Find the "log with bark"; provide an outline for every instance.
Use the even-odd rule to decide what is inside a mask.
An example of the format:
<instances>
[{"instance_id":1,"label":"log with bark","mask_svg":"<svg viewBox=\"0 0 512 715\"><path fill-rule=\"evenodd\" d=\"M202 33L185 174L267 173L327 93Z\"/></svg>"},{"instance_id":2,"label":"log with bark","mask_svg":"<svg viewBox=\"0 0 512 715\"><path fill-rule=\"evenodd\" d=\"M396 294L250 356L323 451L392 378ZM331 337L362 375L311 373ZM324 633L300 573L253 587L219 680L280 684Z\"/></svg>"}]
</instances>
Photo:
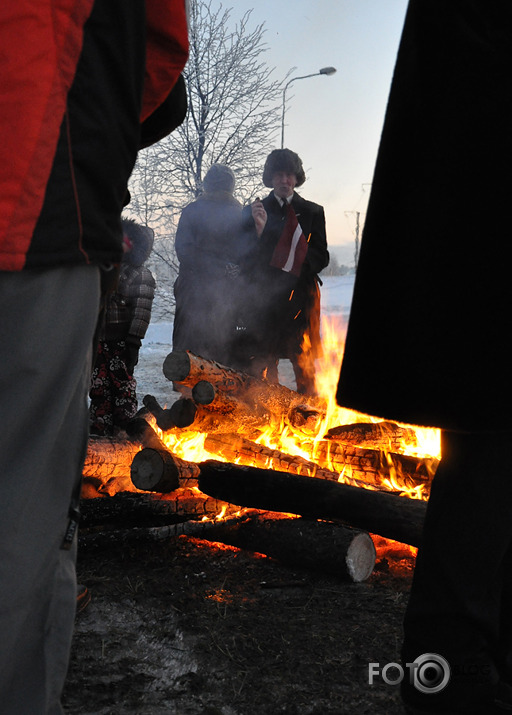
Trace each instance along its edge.
<instances>
[{"instance_id":1,"label":"log with bark","mask_svg":"<svg viewBox=\"0 0 512 715\"><path fill-rule=\"evenodd\" d=\"M188 351L176 351L169 354L166 358L163 365L163 372L167 379L194 388L199 381L206 381L210 383L218 394L237 397L253 409L262 408L269 412L280 416L288 414L291 408L300 403L307 404L321 412L325 412L325 402L317 397L301 395L277 383L271 383L198 356Z\"/></svg>"},{"instance_id":2,"label":"log with bark","mask_svg":"<svg viewBox=\"0 0 512 715\"><path fill-rule=\"evenodd\" d=\"M393 451L400 450L405 445L417 447L417 435L413 428L401 426L395 423L387 421L379 421L381 422L360 423L341 425L332 428L327 431L324 438L349 444L353 444L359 447L368 447Z\"/></svg>"},{"instance_id":3,"label":"log with bark","mask_svg":"<svg viewBox=\"0 0 512 715\"><path fill-rule=\"evenodd\" d=\"M166 451L165 446L153 428L141 415L127 423L125 434L121 432L117 437L99 437L93 436L89 437L87 452L82 472L83 480L81 495L85 498L93 498L101 496L111 496L126 491L134 492L134 485L131 478L131 469L134 457L144 446Z\"/></svg>"},{"instance_id":4,"label":"log with bark","mask_svg":"<svg viewBox=\"0 0 512 715\"><path fill-rule=\"evenodd\" d=\"M207 435L203 447L213 455L224 457L228 462L249 461L255 466L309 476L337 482L340 478L338 473L325 469L299 456L295 456L253 442L235 433ZM199 465L179 458L166 449L145 448L134 455L131 470L131 477L133 485L140 490L169 494L180 487L189 486L198 486ZM347 478L344 482L356 486L391 491L380 485L370 485L359 480Z\"/></svg>"},{"instance_id":5,"label":"log with bark","mask_svg":"<svg viewBox=\"0 0 512 715\"><path fill-rule=\"evenodd\" d=\"M131 467L134 457L140 449L140 443L106 437L90 437L84 465L82 472L83 477L82 494L83 498L92 498L100 496L111 496L122 491L133 491L133 485L131 479Z\"/></svg>"},{"instance_id":6,"label":"log with bark","mask_svg":"<svg viewBox=\"0 0 512 715\"><path fill-rule=\"evenodd\" d=\"M148 394L144 396L143 403L150 413L154 416L157 426L164 432L176 427L171 410L167 408L162 408L154 396Z\"/></svg>"},{"instance_id":7,"label":"log with bark","mask_svg":"<svg viewBox=\"0 0 512 715\"><path fill-rule=\"evenodd\" d=\"M372 573L376 558L376 550L372 539L367 533L338 524L292 517L270 512L246 512L241 516L217 520L191 520L184 522L156 525L154 512L145 513L140 508L128 515L130 521L118 519L116 524L111 522L108 529L99 530L89 526L81 529L79 535L80 547L107 547L112 544L123 545L139 544L143 540L164 541L182 536L186 536L224 544L265 555L277 560L287 566L322 572L344 580L359 582L366 580Z\"/></svg>"},{"instance_id":8,"label":"log with bark","mask_svg":"<svg viewBox=\"0 0 512 715\"><path fill-rule=\"evenodd\" d=\"M213 460L200 463L199 489L204 493L224 501L244 507L295 514L309 518L341 521L350 526L414 546L418 546L423 526L426 504L422 501L305 476L223 463Z\"/></svg>"},{"instance_id":9,"label":"log with bark","mask_svg":"<svg viewBox=\"0 0 512 715\"><path fill-rule=\"evenodd\" d=\"M202 537L266 555L276 559L290 566L322 571L343 579L359 582L367 579L372 573L376 558L376 551L371 537L365 532L329 522L300 518L294 518L275 513L261 512L245 515L235 521L221 522L214 522Z\"/></svg>"},{"instance_id":10,"label":"log with bark","mask_svg":"<svg viewBox=\"0 0 512 715\"><path fill-rule=\"evenodd\" d=\"M438 458L428 457L423 458L350 445L330 440L318 440L314 445L312 460L320 466L372 485L385 485L389 491L417 491L419 496L427 496L429 492L431 483L439 462Z\"/></svg>"},{"instance_id":11,"label":"log with bark","mask_svg":"<svg viewBox=\"0 0 512 715\"><path fill-rule=\"evenodd\" d=\"M308 476L337 482L341 479L339 473L321 467L317 464L300 456L294 455L256 443L237 433L218 433L205 436L204 449L214 456L221 456L228 462L239 464L250 462L254 466ZM341 481L356 486L379 489L386 491L391 491L379 483L370 485L366 482L348 477Z\"/></svg>"},{"instance_id":12,"label":"log with bark","mask_svg":"<svg viewBox=\"0 0 512 715\"><path fill-rule=\"evenodd\" d=\"M170 493L181 487L198 487L199 465L179 458L165 448L143 448L134 455L131 466L131 480L134 486L139 490L163 493Z\"/></svg>"},{"instance_id":13,"label":"log with bark","mask_svg":"<svg viewBox=\"0 0 512 715\"><path fill-rule=\"evenodd\" d=\"M190 520L214 519L222 515L236 515L240 510L239 506L229 504L201 492L196 488L181 488L168 495L139 492L120 492L107 499L102 497L81 499L81 516L80 528L83 534L126 528L170 525Z\"/></svg>"}]
</instances>

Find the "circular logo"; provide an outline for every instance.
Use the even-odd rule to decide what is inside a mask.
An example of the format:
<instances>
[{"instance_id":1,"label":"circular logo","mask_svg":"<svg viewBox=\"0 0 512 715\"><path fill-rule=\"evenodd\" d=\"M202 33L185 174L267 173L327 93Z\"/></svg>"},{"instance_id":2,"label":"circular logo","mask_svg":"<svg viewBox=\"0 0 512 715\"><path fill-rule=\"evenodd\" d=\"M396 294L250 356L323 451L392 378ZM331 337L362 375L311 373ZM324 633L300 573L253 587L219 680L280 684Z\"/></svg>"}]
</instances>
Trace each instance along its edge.
<instances>
[{"instance_id":1,"label":"circular logo","mask_svg":"<svg viewBox=\"0 0 512 715\"><path fill-rule=\"evenodd\" d=\"M435 694L440 692L448 685L451 675L450 667L446 659L437 654L427 653L416 658L414 662L413 677L413 686L419 691L425 694Z\"/></svg>"}]
</instances>

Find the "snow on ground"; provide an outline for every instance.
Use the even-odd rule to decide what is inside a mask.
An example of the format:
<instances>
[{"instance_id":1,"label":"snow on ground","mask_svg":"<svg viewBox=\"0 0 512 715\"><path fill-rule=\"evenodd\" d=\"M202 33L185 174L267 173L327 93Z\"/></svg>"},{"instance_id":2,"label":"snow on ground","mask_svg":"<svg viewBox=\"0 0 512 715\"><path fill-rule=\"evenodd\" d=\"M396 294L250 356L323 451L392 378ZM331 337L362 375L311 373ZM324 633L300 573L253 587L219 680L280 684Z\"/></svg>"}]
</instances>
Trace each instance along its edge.
<instances>
[{"instance_id":1,"label":"snow on ground","mask_svg":"<svg viewBox=\"0 0 512 715\"><path fill-rule=\"evenodd\" d=\"M153 395L159 402L163 406L172 404L180 395L172 390L172 384L166 379L162 372L162 366L166 356L172 351L172 335L173 325L172 317L169 321L161 320L150 324L141 348L139 356L139 363L135 370L135 376L137 383L137 393L140 406L143 397L147 394ZM342 319L341 323L346 326L350 309L354 282L354 275L324 277L321 289L321 306L322 314L330 318L338 316ZM288 387L295 388L291 365L286 361L281 361L279 368L280 381Z\"/></svg>"}]
</instances>

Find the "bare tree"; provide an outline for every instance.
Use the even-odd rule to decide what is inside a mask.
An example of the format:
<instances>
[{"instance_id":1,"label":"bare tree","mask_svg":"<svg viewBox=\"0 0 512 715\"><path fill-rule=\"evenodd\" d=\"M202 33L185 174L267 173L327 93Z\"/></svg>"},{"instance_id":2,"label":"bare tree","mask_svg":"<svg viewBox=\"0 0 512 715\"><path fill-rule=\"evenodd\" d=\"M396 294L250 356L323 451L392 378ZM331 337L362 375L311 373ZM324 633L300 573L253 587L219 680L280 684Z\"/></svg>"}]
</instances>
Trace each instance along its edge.
<instances>
[{"instance_id":1,"label":"bare tree","mask_svg":"<svg viewBox=\"0 0 512 715\"><path fill-rule=\"evenodd\" d=\"M173 248L175 230L182 208L201 193L203 178L210 165L217 162L229 165L236 175L235 195L244 203L252 199L260 185L263 162L270 150L275 147L280 124L280 106L283 83L287 78L277 81L272 78L273 72L261 58L268 48L264 41L264 23L250 28L251 11L244 14L240 21L232 23L231 10L212 0L190 0L190 54L184 73L189 106L185 121L177 130L157 144L141 152L131 180L130 189L132 199L128 213L156 230L155 256L159 258L159 266L152 265L161 286L175 276L177 268ZM169 294L173 292L166 284L162 289ZM162 265L169 276L162 275Z\"/></svg>"}]
</instances>

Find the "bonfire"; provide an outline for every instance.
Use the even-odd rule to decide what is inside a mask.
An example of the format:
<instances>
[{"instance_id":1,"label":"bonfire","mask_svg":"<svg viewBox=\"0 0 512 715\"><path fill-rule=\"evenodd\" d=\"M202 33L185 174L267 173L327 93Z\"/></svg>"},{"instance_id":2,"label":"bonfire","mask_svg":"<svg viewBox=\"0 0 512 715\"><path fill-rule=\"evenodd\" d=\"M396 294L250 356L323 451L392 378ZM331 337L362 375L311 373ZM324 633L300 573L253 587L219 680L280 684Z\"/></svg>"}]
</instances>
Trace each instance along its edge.
<instances>
[{"instance_id":1,"label":"bonfire","mask_svg":"<svg viewBox=\"0 0 512 715\"><path fill-rule=\"evenodd\" d=\"M312 563L326 565L335 550L337 567L357 581L368 577L375 562L375 542L382 549L393 549L390 539L415 548L419 542L430 485L440 459L440 432L436 430L389 422L341 408L334 402L343 346L344 325L324 316L322 323L323 356L315 362L317 397L301 395L286 387L255 378L188 352L171 352L161 368L169 381L182 395L170 405L160 405L152 395L144 396L144 407L129 428L125 439L91 441L84 471L84 498L133 494L160 517L159 525L152 527L160 535L183 533L198 534L229 542L255 543L260 551L280 558L298 552L296 560L304 561L304 553L311 554Z\"/></svg>"}]
</instances>

